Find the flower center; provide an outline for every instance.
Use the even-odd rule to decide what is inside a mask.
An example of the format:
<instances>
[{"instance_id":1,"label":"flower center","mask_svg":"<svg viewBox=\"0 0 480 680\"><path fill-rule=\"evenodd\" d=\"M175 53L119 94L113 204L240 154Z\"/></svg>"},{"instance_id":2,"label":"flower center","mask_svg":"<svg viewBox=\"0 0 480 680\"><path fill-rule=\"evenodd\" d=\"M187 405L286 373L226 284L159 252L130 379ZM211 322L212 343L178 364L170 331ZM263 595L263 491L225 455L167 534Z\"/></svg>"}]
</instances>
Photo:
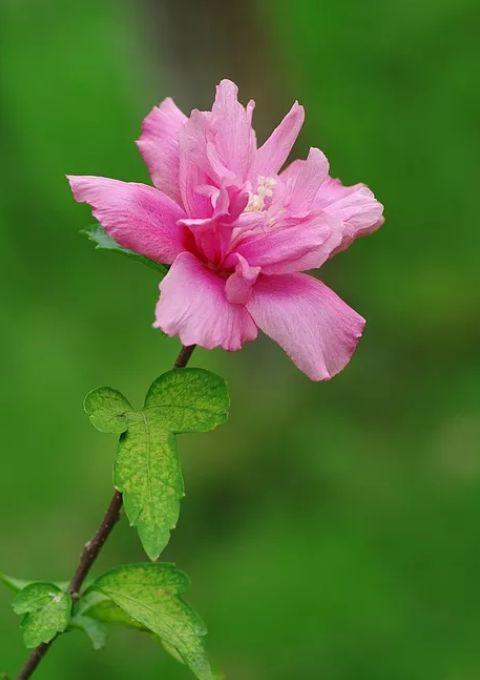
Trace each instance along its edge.
<instances>
[{"instance_id":1,"label":"flower center","mask_svg":"<svg viewBox=\"0 0 480 680\"><path fill-rule=\"evenodd\" d=\"M262 212L266 208L265 201L273 196L273 190L276 184L276 179L272 177L259 176L256 192L250 195L249 201L245 210L251 212Z\"/></svg>"}]
</instances>

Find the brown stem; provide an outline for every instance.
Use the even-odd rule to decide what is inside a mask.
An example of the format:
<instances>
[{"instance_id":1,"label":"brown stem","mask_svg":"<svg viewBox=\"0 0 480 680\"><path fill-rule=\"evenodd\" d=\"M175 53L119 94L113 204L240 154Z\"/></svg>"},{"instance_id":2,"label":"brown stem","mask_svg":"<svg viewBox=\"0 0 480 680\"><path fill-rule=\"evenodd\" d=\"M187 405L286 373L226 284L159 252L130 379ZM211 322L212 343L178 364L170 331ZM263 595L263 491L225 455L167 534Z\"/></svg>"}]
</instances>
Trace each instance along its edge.
<instances>
[{"instance_id":1,"label":"brown stem","mask_svg":"<svg viewBox=\"0 0 480 680\"><path fill-rule=\"evenodd\" d=\"M188 346L183 346L174 364L174 368L184 368L187 364L196 346L197 345L192 345Z\"/></svg>"},{"instance_id":2,"label":"brown stem","mask_svg":"<svg viewBox=\"0 0 480 680\"><path fill-rule=\"evenodd\" d=\"M122 495L119 491L115 491L108 508L100 525L93 538L85 544L76 570L70 582L68 590L73 599L78 599L81 587L92 566L116 523L119 519L122 506ZM17 676L17 680L28 680L56 638L47 643L43 643L35 648ZM185 368L195 348L195 344L190 346L183 346L174 364L174 368Z\"/></svg>"},{"instance_id":3,"label":"brown stem","mask_svg":"<svg viewBox=\"0 0 480 680\"><path fill-rule=\"evenodd\" d=\"M94 537L84 546L77 569L71 580L68 590L73 599L78 599L80 588L98 555L103 545L120 517L120 513L122 506L122 495L119 491L115 491L105 515Z\"/></svg>"},{"instance_id":4,"label":"brown stem","mask_svg":"<svg viewBox=\"0 0 480 680\"><path fill-rule=\"evenodd\" d=\"M36 647L30 656L20 672L17 677L17 680L25 680L31 676L43 657L45 655L53 641L47 643L43 643Z\"/></svg>"}]
</instances>

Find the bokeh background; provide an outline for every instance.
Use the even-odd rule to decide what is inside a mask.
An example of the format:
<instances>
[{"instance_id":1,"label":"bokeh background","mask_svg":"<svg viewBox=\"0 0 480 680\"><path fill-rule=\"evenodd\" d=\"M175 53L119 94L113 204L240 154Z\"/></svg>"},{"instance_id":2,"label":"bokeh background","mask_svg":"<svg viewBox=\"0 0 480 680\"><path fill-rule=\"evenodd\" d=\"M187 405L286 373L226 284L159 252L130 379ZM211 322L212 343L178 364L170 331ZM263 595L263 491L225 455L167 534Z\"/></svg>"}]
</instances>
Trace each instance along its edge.
<instances>
[{"instance_id":1,"label":"bokeh background","mask_svg":"<svg viewBox=\"0 0 480 680\"><path fill-rule=\"evenodd\" d=\"M0 0L0 174L1 361L0 569L21 578L66 579L74 568L80 548L96 526L110 496L114 438L93 431L82 412L82 395L102 383L119 388L139 404L150 382L171 365L179 345L150 328L158 289L155 273L116 256L98 252L77 232L92 221L88 209L73 202L63 176L68 172L149 181L134 143L142 117L162 98L171 94L183 109L209 107L215 83L225 75L239 82L242 99L256 98L256 130L262 139L297 97L307 108L307 121L295 151L303 155L311 144L321 146L330 158L333 172L346 182L367 181L386 206L387 225L326 265L321 276L368 319L366 334L349 369L329 383L311 384L270 341L263 339L234 354L197 351L192 362L226 375L233 399L230 423L213 434L182 438L181 448L187 492L179 525L164 556L191 574L190 600L209 625L208 647L215 667L232 680L476 680L480 675L480 384L478 179L479 175L479 6L476 0L244 1ZM35 677L51 680L189 678L188 672L142 635L115 628L105 650L93 654L81 633L67 635L47 655ZM15 673L26 656L8 593L0 591L0 669ZM105 548L94 573L116 564L144 559L136 536L123 521Z\"/></svg>"}]
</instances>

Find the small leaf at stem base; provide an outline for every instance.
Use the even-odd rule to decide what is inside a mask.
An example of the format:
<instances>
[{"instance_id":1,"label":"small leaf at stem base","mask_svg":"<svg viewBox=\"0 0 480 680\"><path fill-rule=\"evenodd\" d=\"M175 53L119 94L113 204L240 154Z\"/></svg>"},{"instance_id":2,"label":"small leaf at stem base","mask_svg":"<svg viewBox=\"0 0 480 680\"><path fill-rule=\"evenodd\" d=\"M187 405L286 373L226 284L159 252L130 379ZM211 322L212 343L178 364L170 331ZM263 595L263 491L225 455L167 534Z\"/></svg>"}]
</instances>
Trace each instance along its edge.
<instances>
[{"instance_id":1,"label":"small leaf at stem base","mask_svg":"<svg viewBox=\"0 0 480 680\"><path fill-rule=\"evenodd\" d=\"M69 624L72 604L70 595L51 583L36 582L27 586L17 594L12 604L14 612L19 615L24 615L21 624L23 631L25 645L29 648L35 647L42 643L48 643L59 633L63 632Z\"/></svg>"},{"instance_id":2,"label":"small leaf at stem base","mask_svg":"<svg viewBox=\"0 0 480 680\"><path fill-rule=\"evenodd\" d=\"M163 278L168 271L168 267L164 264L158 263L127 248L124 248L118 244L107 234L102 225L98 224L94 224L84 229L79 233L85 234L90 240L96 244L95 248L99 250L107 250L127 257L132 260L140 263L157 272Z\"/></svg>"}]
</instances>

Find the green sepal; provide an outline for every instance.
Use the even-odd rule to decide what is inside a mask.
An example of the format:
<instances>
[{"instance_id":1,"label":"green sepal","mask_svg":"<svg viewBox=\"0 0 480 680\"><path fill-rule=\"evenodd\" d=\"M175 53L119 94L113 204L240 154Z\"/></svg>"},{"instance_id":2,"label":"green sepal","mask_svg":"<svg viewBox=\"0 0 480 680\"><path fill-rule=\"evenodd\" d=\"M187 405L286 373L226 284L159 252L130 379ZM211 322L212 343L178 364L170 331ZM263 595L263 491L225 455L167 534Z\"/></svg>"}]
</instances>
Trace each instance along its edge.
<instances>
[{"instance_id":1,"label":"green sepal","mask_svg":"<svg viewBox=\"0 0 480 680\"><path fill-rule=\"evenodd\" d=\"M72 602L70 595L52 583L35 582L28 585L18 592L12 604L12 608L16 614L23 616L21 623L26 648L33 648L42 643L48 643L59 633L64 632L70 621Z\"/></svg>"},{"instance_id":2,"label":"green sepal","mask_svg":"<svg viewBox=\"0 0 480 680\"><path fill-rule=\"evenodd\" d=\"M99 591L108 598L121 610L145 629L149 630L170 648L174 650L199 680L212 680L212 673L204 648L202 638L207 632L204 623L194 611L181 597L189 585L188 577L171 563L142 563L123 566L113 569L102 576L93 583L87 592Z\"/></svg>"},{"instance_id":3,"label":"green sepal","mask_svg":"<svg viewBox=\"0 0 480 680\"><path fill-rule=\"evenodd\" d=\"M125 256L132 260L140 263L155 271L160 274L162 279L168 271L168 267L162 263L158 263L131 250L123 247L116 243L107 233L102 225L97 223L84 228L80 232L88 237L91 241L95 243L95 249L101 250L105 250Z\"/></svg>"}]
</instances>

